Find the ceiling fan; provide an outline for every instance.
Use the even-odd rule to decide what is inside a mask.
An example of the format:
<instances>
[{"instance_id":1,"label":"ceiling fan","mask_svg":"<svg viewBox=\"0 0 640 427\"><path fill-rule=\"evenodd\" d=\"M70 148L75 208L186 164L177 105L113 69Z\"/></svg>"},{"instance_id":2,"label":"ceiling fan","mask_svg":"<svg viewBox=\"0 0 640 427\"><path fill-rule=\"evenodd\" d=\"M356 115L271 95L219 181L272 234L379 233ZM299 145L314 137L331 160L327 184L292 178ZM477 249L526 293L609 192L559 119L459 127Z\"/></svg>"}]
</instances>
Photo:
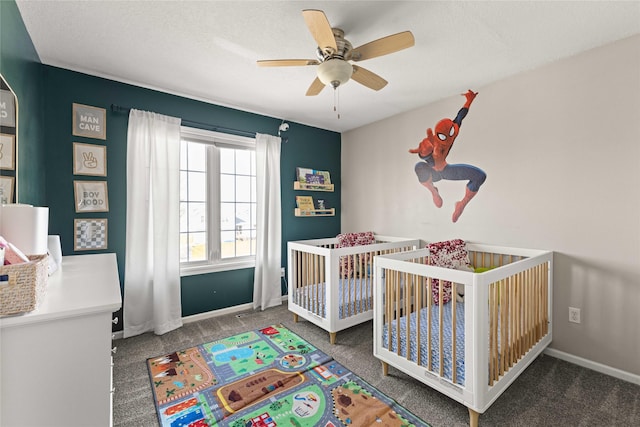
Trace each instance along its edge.
<instances>
[{"instance_id":1,"label":"ceiling fan","mask_svg":"<svg viewBox=\"0 0 640 427\"><path fill-rule=\"evenodd\" d=\"M331 85L334 89L352 79L365 86L377 91L386 86L388 82L378 75L349 61L357 62L385 55L411 47L415 44L414 36L410 31L406 31L384 37L354 48L349 41L344 38L344 30L337 28L332 28L324 12L320 10L308 9L302 11L305 22L317 44L316 59L292 59L270 60L258 60L257 65L265 67L292 66L302 66L317 65L317 76L305 94L309 96L318 95L326 85Z\"/></svg>"}]
</instances>

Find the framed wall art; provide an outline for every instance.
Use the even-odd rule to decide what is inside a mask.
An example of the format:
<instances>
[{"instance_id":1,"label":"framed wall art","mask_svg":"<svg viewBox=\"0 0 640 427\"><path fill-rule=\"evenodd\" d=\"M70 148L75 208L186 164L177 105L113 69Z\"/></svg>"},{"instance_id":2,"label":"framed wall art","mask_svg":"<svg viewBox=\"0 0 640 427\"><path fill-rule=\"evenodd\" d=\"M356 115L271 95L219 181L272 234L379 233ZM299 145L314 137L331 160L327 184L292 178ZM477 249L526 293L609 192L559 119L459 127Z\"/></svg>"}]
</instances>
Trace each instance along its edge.
<instances>
[{"instance_id":1,"label":"framed wall art","mask_svg":"<svg viewBox=\"0 0 640 427\"><path fill-rule=\"evenodd\" d=\"M94 107L81 104L73 103L73 121L72 125L73 131L73 135L106 140L106 110L102 108Z\"/></svg>"},{"instance_id":2,"label":"framed wall art","mask_svg":"<svg viewBox=\"0 0 640 427\"><path fill-rule=\"evenodd\" d=\"M103 250L108 248L108 226L107 219L74 219L74 251L89 250Z\"/></svg>"},{"instance_id":3,"label":"framed wall art","mask_svg":"<svg viewBox=\"0 0 640 427\"><path fill-rule=\"evenodd\" d=\"M15 135L2 133L0 136L0 169L11 170L15 170Z\"/></svg>"},{"instance_id":4,"label":"framed wall art","mask_svg":"<svg viewBox=\"0 0 640 427\"><path fill-rule=\"evenodd\" d=\"M73 175L79 175L106 176L106 146L73 142Z\"/></svg>"},{"instance_id":5,"label":"framed wall art","mask_svg":"<svg viewBox=\"0 0 640 427\"><path fill-rule=\"evenodd\" d=\"M108 202L107 181L74 181L75 209L77 213L84 212L108 212L109 210Z\"/></svg>"},{"instance_id":6,"label":"framed wall art","mask_svg":"<svg viewBox=\"0 0 640 427\"><path fill-rule=\"evenodd\" d=\"M14 202L13 196L14 188L15 177L9 176L0 176L0 204L9 204Z\"/></svg>"},{"instance_id":7,"label":"framed wall art","mask_svg":"<svg viewBox=\"0 0 640 427\"><path fill-rule=\"evenodd\" d=\"M3 88L4 89L0 89L0 126L9 127L16 127L16 99L14 95L11 90L7 90Z\"/></svg>"}]
</instances>

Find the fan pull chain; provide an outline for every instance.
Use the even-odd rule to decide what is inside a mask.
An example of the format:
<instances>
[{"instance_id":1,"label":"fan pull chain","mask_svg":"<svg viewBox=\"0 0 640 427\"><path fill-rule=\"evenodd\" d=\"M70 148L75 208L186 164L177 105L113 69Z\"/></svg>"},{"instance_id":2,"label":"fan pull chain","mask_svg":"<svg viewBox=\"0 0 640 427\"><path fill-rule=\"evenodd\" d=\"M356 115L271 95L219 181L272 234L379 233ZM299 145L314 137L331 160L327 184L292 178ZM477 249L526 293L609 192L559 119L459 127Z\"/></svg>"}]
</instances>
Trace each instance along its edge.
<instances>
[{"instance_id":1,"label":"fan pull chain","mask_svg":"<svg viewBox=\"0 0 640 427\"><path fill-rule=\"evenodd\" d=\"M334 112L338 113L337 114L337 118L340 119L339 104L339 96L338 87L334 87Z\"/></svg>"}]
</instances>

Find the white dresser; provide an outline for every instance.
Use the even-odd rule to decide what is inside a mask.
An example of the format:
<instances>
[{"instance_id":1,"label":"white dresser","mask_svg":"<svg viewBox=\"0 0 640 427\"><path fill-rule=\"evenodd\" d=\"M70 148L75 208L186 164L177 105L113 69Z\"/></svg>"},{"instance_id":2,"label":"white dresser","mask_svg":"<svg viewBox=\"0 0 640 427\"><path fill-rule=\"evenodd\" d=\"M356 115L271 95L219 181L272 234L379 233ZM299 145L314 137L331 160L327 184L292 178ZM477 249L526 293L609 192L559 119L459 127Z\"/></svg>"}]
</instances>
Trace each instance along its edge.
<instances>
[{"instance_id":1,"label":"white dresser","mask_svg":"<svg viewBox=\"0 0 640 427\"><path fill-rule=\"evenodd\" d=\"M44 302L35 311L21 315L0 318L0 427L32 426L45 427L61 426L104 427L112 425L112 314L122 306L116 254L80 255L63 257L62 266L49 278Z\"/></svg>"}]
</instances>

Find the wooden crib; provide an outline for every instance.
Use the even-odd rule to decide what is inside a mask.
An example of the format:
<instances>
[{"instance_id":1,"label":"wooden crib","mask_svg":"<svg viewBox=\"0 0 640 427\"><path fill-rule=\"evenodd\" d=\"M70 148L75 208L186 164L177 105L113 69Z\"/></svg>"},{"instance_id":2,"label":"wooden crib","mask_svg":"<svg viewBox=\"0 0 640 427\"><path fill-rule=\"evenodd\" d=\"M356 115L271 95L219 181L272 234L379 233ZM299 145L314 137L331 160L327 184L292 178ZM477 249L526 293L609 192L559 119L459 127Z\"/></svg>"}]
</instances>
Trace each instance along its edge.
<instances>
[{"instance_id":1,"label":"wooden crib","mask_svg":"<svg viewBox=\"0 0 640 427\"><path fill-rule=\"evenodd\" d=\"M374 355L382 361L384 375L388 375L388 364L400 370L468 407L471 426L477 426L479 417L519 375L552 342L552 284L553 252L519 249L466 243L472 267L492 268L482 273L433 266L428 264L429 250L423 249L375 257L376 282L374 304ZM453 297L448 303L441 303L445 280L450 282L454 297L459 289L464 289L463 302Z\"/></svg>"},{"instance_id":2,"label":"wooden crib","mask_svg":"<svg viewBox=\"0 0 640 427\"><path fill-rule=\"evenodd\" d=\"M294 321L297 322L299 316L329 332L331 345L335 343L337 332L369 320L373 318L374 271L373 264L374 256L416 249L420 244L421 240L377 235L371 234L375 242L370 244L347 247L338 247L338 238L330 238L288 242L288 309L294 313Z\"/></svg>"}]
</instances>

